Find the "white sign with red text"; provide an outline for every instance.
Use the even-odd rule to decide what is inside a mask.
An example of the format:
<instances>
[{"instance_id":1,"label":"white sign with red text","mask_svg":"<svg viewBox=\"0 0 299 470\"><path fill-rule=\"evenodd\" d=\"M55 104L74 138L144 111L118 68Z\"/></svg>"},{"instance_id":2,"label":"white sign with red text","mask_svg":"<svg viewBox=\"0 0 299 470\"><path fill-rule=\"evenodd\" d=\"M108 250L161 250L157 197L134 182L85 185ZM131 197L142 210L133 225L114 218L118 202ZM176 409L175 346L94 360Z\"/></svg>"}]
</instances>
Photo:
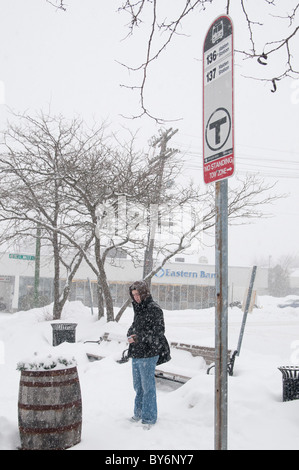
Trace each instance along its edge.
<instances>
[{"instance_id":1,"label":"white sign with red text","mask_svg":"<svg viewBox=\"0 0 299 470\"><path fill-rule=\"evenodd\" d=\"M209 29L204 42L203 55L203 165L204 179L205 183L215 182L233 175L234 171L234 125L233 102L233 27L231 19L227 16L219 16L212 24Z\"/></svg>"}]
</instances>

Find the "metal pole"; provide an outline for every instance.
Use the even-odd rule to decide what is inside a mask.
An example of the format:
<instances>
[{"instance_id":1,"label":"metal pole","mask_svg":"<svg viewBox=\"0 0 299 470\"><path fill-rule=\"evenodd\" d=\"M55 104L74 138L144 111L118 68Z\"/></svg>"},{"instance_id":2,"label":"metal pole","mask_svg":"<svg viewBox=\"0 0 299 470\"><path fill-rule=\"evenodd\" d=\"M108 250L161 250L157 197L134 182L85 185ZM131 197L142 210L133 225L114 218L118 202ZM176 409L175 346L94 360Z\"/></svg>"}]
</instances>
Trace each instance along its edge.
<instances>
[{"instance_id":1,"label":"metal pole","mask_svg":"<svg viewBox=\"0 0 299 470\"><path fill-rule=\"evenodd\" d=\"M215 196L216 212L216 290L215 341L215 450L227 450L227 345L227 324L228 302L228 186L227 179L220 181L216 182L216 192Z\"/></svg>"},{"instance_id":2,"label":"metal pole","mask_svg":"<svg viewBox=\"0 0 299 470\"><path fill-rule=\"evenodd\" d=\"M247 298L244 311L241 329L237 348L237 354L239 357L245 327L247 316L249 310L251 299L253 288L254 283L256 274L257 266L253 266L250 282L248 291Z\"/></svg>"},{"instance_id":3,"label":"metal pole","mask_svg":"<svg viewBox=\"0 0 299 470\"><path fill-rule=\"evenodd\" d=\"M90 301L91 314L93 315L93 299L92 294L91 283L89 278L87 278L89 291Z\"/></svg>"}]
</instances>

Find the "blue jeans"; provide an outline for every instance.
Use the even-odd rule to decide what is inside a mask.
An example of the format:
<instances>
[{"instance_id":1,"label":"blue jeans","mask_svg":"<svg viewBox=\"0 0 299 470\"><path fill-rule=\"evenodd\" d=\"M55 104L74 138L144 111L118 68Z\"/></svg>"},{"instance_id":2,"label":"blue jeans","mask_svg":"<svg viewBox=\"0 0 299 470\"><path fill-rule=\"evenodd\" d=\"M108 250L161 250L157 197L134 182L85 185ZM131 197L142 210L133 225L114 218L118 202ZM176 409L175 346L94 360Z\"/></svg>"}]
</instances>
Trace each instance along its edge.
<instances>
[{"instance_id":1,"label":"blue jeans","mask_svg":"<svg viewBox=\"0 0 299 470\"><path fill-rule=\"evenodd\" d=\"M155 378L155 368L159 355L147 358L132 358L133 385L136 393L134 407L134 414L135 418L142 419L142 422L148 424L155 424L157 417L156 385Z\"/></svg>"}]
</instances>

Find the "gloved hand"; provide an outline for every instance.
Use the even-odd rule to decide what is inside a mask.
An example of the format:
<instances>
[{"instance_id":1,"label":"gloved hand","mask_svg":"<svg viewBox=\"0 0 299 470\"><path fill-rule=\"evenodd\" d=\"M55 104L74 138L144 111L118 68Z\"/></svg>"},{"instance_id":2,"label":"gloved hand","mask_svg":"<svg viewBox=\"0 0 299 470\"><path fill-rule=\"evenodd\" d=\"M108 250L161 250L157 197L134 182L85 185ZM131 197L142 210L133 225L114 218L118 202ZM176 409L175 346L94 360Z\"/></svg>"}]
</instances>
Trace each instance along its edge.
<instances>
[{"instance_id":1,"label":"gloved hand","mask_svg":"<svg viewBox=\"0 0 299 470\"><path fill-rule=\"evenodd\" d=\"M136 334L132 334L132 335L128 337L128 342L131 343L137 343L138 339L137 341L137 337Z\"/></svg>"}]
</instances>

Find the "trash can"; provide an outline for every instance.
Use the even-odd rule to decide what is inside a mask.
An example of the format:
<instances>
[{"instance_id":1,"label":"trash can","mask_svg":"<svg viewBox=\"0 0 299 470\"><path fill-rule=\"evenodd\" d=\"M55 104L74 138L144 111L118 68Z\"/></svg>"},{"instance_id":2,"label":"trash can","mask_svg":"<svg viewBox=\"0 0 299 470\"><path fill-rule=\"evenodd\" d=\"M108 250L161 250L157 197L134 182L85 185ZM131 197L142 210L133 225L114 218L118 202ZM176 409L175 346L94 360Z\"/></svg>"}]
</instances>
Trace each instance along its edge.
<instances>
[{"instance_id":1,"label":"trash can","mask_svg":"<svg viewBox=\"0 0 299 470\"><path fill-rule=\"evenodd\" d=\"M277 368L282 372L283 378L283 401L289 401L299 399L299 366L282 366Z\"/></svg>"},{"instance_id":2,"label":"trash can","mask_svg":"<svg viewBox=\"0 0 299 470\"><path fill-rule=\"evenodd\" d=\"M75 331L77 324L75 323L52 323L53 335L53 346L56 346L64 342L75 343L76 340L75 335Z\"/></svg>"}]
</instances>

